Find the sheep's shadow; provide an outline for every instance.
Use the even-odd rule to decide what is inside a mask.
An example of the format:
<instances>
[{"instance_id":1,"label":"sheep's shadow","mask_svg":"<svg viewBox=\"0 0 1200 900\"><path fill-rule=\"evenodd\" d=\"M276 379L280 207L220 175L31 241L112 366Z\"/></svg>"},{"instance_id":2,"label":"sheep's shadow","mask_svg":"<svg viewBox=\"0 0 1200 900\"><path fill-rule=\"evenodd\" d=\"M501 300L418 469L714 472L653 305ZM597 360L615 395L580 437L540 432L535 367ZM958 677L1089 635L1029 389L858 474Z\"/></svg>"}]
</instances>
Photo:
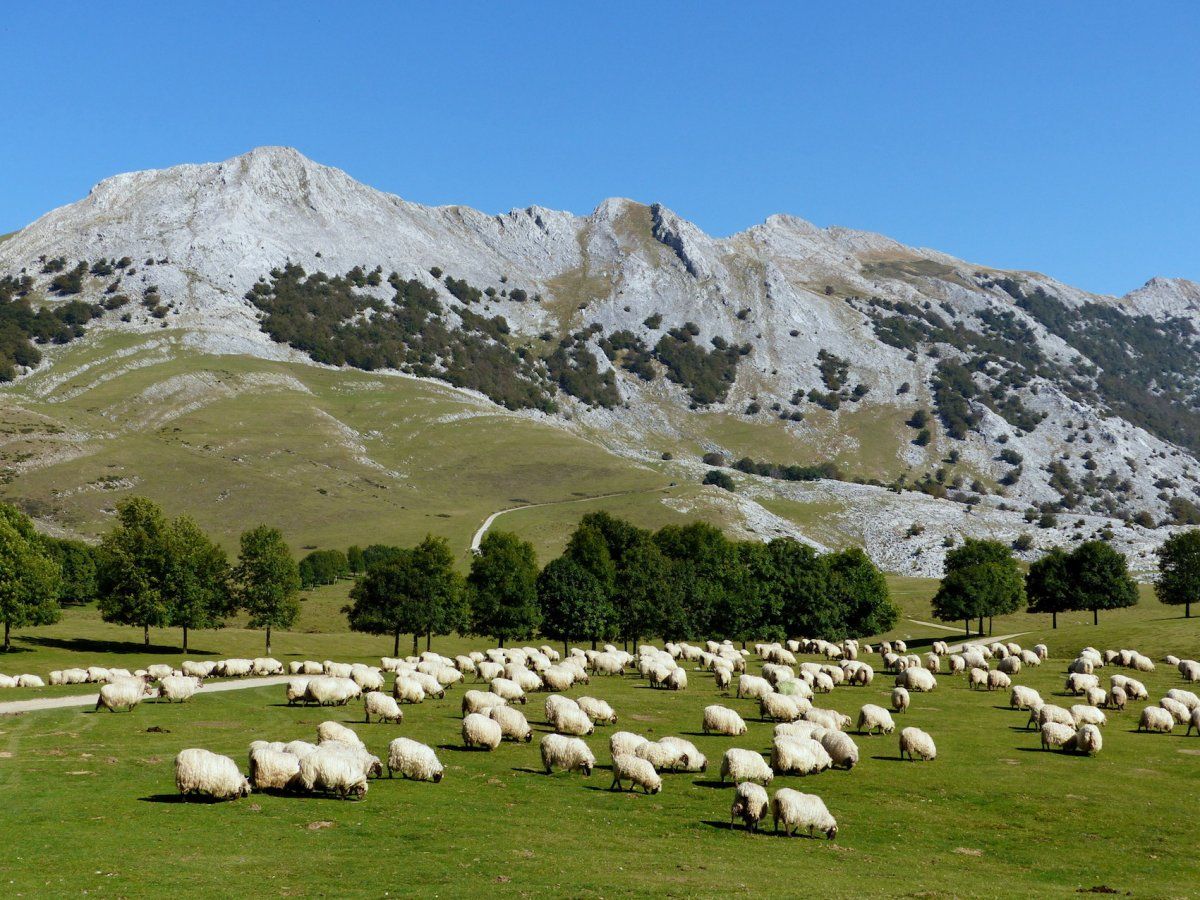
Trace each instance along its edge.
<instances>
[{"instance_id":1,"label":"sheep's shadow","mask_svg":"<svg viewBox=\"0 0 1200 900\"><path fill-rule=\"evenodd\" d=\"M898 763L908 763L913 761L903 757L895 756L874 755L869 758L874 760Z\"/></svg>"},{"instance_id":2,"label":"sheep's shadow","mask_svg":"<svg viewBox=\"0 0 1200 900\"><path fill-rule=\"evenodd\" d=\"M731 823L726 821L708 820L702 820L700 824L716 829L729 831L744 830L746 829L738 829Z\"/></svg>"},{"instance_id":3,"label":"sheep's shadow","mask_svg":"<svg viewBox=\"0 0 1200 900\"><path fill-rule=\"evenodd\" d=\"M484 753L491 752L486 749L481 747L468 747L463 745L445 744L439 744L438 749L452 752L473 754L478 753Z\"/></svg>"},{"instance_id":4,"label":"sheep's shadow","mask_svg":"<svg viewBox=\"0 0 1200 900\"><path fill-rule=\"evenodd\" d=\"M692 782L694 786L706 788L724 789L734 786L730 783L709 779L700 779Z\"/></svg>"},{"instance_id":5,"label":"sheep's shadow","mask_svg":"<svg viewBox=\"0 0 1200 900\"><path fill-rule=\"evenodd\" d=\"M1040 746L1032 747L1025 746L1013 748L1019 752L1034 753L1042 754L1040 753L1053 753L1054 751L1050 748L1045 748Z\"/></svg>"},{"instance_id":6,"label":"sheep's shadow","mask_svg":"<svg viewBox=\"0 0 1200 900\"><path fill-rule=\"evenodd\" d=\"M178 793L159 793L138 798L140 802L172 804L195 803L209 803L222 802L210 798L196 797L190 798Z\"/></svg>"},{"instance_id":7,"label":"sheep's shadow","mask_svg":"<svg viewBox=\"0 0 1200 900\"><path fill-rule=\"evenodd\" d=\"M546 773L544 769L528 767L513 767L512 770L514 772L533 775L543 775L554 774L552 773Z\"/></svg>"}]
</instances>

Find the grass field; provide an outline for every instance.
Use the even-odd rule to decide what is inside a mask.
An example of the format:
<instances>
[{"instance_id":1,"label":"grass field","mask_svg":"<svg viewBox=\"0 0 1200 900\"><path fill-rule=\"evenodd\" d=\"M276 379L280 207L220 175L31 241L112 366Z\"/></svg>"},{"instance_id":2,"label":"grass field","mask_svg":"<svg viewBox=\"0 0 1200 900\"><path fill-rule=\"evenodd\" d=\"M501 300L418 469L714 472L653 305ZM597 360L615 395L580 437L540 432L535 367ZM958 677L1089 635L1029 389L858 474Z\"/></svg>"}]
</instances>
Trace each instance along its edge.
<instances>
[{"instance_id":1,"label":"grass field","mask_svg":"<svg viewBox=\"0 0 1200 900\"><path fill-rule=\"evenodd\" d=\"M936 693L916 696L899 725L919 725L938 741L940 759L928 764L899 762L895 737L855 737L863 757L855 770L773 782L820 794L840 823L837 842L755 835L727 828L732 789L717 783L720 755L731 745L768 751L771 732L752 702L720 697L707 674L693 673L684 693L656 692L634 677L598 679L569 693L605 697L621 716L618 727L649 735L685 734L710 758L708 774L667 776L659 796L609 793L607 727L588 739L601 766L590 778L539 773L537 741L545 729L539 695L525 709L537 732L533 745L504 745L493 754L460 750L457 687L444 700L407 708L403 725L353 725L377 755L394 735L407 735L435 746L448 772L441 785L379 780L362 803L262 795L222 805L178 803L172 779L172 756L184 747L203 746L244 762L251 739L313 739L319 721L360 719L360 707L321 710L286 707L281 687L202 694L186 705L146 703L128 715L78 709L28 713L0 718L0 782L5 786L6 895L89 893L111 896L247 894L342 896L528 894L715 896L719 895L924 896L1066 895L1102 885L1138 896L1190 896L1200 890L1193 825L1200 738L1132 733L1141 703L1109 718L1103 753L1092 759L1042 752L1022 713L1007 710L1007 694L969 691L963 680L942 676ZM1017 678L1051 697L1061 691L1065 663L1081 646L1134 647L1150 655L1200 656L1200 625L1146 597L1140 607L1103 616L1100 627L1065 619L1053 632L1046 617L1014 616L995 621L995 634L1026 632L1018 642L1047 641L1053 660ZM141 665L152 659L179 660L176 632L155 632L156 652L146 655L134 630L101 624L90 609L75 609L58 625L19 632L18 651L0 660L0 670L41 672L70 663ZM347 633L337 613L347 590L344 583L311 595L298 631L276 634L276 656L374 660L391 649L389 640ZM925 626L932 581L892 578L892 590L906 617L897 629L916 649L951 632ZM262 634L235 627L193 635L194 657L259 653ZM702 706L719 701L739 709L751 728L743 739L698 736ZM865 702L886 703L892 680L881 674L868 688L840 687L819 704L852 714ZM1155 700L1181 679L1162 665L1144 678ZM446 653L486 646L482 640L435 638L434 649ZM5 691L0 700L51 692Z\"/></svg>"}]
</instances>

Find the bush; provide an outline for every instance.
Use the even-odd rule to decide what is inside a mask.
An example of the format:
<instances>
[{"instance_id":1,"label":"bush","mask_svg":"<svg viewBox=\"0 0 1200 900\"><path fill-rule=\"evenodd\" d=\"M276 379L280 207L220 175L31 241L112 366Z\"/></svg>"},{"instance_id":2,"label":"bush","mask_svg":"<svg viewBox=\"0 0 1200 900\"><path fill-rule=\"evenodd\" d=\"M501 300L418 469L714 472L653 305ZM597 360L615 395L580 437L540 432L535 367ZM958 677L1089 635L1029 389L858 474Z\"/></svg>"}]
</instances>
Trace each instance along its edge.
<instances>
[{"instance_id":1,"label":"bush","mask_svg":"<svg viewBox=\"0 0 1200 900\"><path fill-rule=\"evenodd\" d=\"M1018 551L1023 552L1030 550L1033 546L1034 540L1031 534L1027 533L1021 533L1013 542L1013 548Z\"/></svg>"},{"instance_id":2,"label":"bush","mask_svg":"<svg viewBox=\"0 0 1200 900\"><path fill-rule=\"evenodd\" d=\"M706 474L702 482L705 485L711 485L716 486L728 491L733 492L737 489L731 476L726 472L716 469L712 469Z\"/></svg>"},{"instance_id":3,"label":"bush","mask_svg":"<svg viewBox=\"0 0 1200 900\"><path fill-rule=\"evenodd\" d=\"M703 453L702 460L705 465L714 466L727 466L726 456L723 453L714 451Z\"/></svg>"}]
</instances>

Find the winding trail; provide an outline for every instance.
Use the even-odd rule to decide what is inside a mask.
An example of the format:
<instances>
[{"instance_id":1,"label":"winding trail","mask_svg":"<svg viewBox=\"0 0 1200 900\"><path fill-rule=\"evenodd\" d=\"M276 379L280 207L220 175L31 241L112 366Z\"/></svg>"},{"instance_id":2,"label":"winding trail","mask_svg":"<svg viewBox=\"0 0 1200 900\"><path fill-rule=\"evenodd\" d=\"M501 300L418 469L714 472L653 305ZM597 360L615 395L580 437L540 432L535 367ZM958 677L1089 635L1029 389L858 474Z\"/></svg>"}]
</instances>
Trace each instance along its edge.
<instances>
[{"instance_id":1,"label":"winding trail","mask_svg":"<svg viewBox=\"0 0 1200 900\"><path fill-rule=\"evenodd\" d=\"M527 504L501 509L488 516L473 536L470 548L472 553L478 552L482 540L488 530L497 518L503 514L526 509L557 505L588 502L621 496L667 491L670 487L657 487L653 488L622 491L584 497L575 497L564 500Z\"/></svg>"},{"instance_id":2,"label":"winding trail","mask_svg":"<svg viewBox=\"0 0 1200 900\"><path fill-rule=\"evenodd\" d=\"M8 715L42 710L88 706L94 706L98 697L97 691L86 694L82 694L36 699L19 700L0 703L0 715ZM203 694L256 688L287 683L291 676L283 675L241 679L210 684L202 687L199 693Z\"/></svg>"}]
</instances>

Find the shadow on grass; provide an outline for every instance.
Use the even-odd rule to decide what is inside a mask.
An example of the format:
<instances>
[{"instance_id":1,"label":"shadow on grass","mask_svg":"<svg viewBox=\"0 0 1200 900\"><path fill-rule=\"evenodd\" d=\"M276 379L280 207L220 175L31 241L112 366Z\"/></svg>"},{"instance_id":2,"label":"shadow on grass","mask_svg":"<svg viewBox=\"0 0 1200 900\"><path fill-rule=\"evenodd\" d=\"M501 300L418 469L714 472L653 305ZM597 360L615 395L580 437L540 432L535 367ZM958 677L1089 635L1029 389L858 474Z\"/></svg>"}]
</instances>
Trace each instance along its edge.
<instances>
[{"instance_id":1,"label":"shadow on grass","mask_svg":"<svg viewBox=\"0 0 1200 900\"><path fill-rule=\"evenodd\" d=\"M1038 746L1028 747L1025 746L1013 748L1019 752L1036 753L1052 753L1055 751L1050 748L1044 748L1039 745Z\"/></svg>"},{"instance_id":2,"label":"shadow on grass","mask_svg":"<svg viewBox=\"0 0 1200 900\"><path fill-rule=\"evenodd\" d=\"M209 797L203 797L199 796L191 797L187 797L178 793L160 793L139 798L139 802L171 804L183 804L187 803L208 804L226 802Z\"/></svg>"},{"instance_id":3,"label":"shadow on grass","mask_svg":"<svg viewBox=\"0 0 1200 900\"><path fill-rule=\"evenodd\" d=\"M729 782L722 782L717 780L707 779L702 779L700 780L693 781L693 785L697 787L720 789L728 788L734 786Z\"/></svg>"},{"instance_id":4,"label":"shadow on grass","mask_svg":"<svg viewBox=\"0 0 1200 900\"><path fill-rule=\"evenodd\" d=\"M445 744L440 744L437 748L445 751L471 754L478 753L484 753L491 752L484 748L468 747L463 745Z\"/></svg>"},{"instance_id":5,"label":"shadow on grass","mask_svg":"<svg viewBox=\"0 0 1200 900\"><path fill-rule=\"evenodd\" d=\"M139 641L110 641L82 638L57 638L34 636L27 636L20 639L21 643L34 645L41 648L51 648L83 653L98 654L179 654L183 652L178 645L145 644ZM188 656L214 656L215 652L193 649L188 649Z\"/></svg>"},{"instance_id":6,"label":"shadow on grass","mask_svg":"<svg viewBox=\"0 0 1200 900\"><path fill-rule=\"evenodd\" d=\"M893 756L874 755L869 758L874 760L898 763L908 763L913 761L899 756L891 757Z\"/></svg>"}]
</instances>

